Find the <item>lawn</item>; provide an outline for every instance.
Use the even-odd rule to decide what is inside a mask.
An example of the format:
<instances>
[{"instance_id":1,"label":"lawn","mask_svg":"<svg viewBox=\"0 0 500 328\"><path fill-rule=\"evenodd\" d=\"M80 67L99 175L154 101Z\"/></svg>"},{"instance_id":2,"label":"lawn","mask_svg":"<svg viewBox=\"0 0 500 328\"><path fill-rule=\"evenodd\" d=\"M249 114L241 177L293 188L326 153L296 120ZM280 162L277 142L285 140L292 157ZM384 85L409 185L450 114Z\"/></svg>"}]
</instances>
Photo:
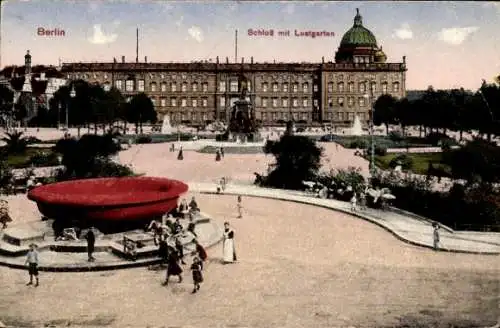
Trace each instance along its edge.
<instances>
[{"instance_id":1,"label":"lawn","mask_svg":"<svg viewBox=\"0 0 500 328\"><path fill-rule=\"evenodd\" d=\"M394 140L387 136L383 136L377 135L373 137L374 143L380 147L385 148L405 148L409 147L413 148L424 147L437 147L431 143L427 138L413 137L415 136L406 137L401 140ZM363 149L367 147L371 144L371 136L367 135L359 136L351 136L331 135L331 141L336 142L343 146L345 148L352 148L350 149L358 148ZM450 140L451 145L456 145L457 143L455 140L451 139ZM330 139L330 135L326 138Z\"/></svg>"},{"instance_id":2,"label":"lawn","mask_svg":"<svg viewBox=\"0 0 500 328\"><path fill-rule=\"evenodd\" d=\"M413 163L412 168L408 171L418 174L427 175L428 168L430 163L432 163L434 168L443 170L446 172L450 172L450 167L447 165L442 163L442 155L441 151L436 153L393 153L382 156L375 156L376 165L382 169L391 169L389 163L396 157L403 154L411 158Z\"/></svg>"},{"instance_id":3,"label":"lawn","mask_svg":"<svg viewBox=\"0 0 500 328\"><path fill-rule=\"evenodd\" d=\"M27 148L25 152L21 154L9 154L6 159L7 165L14 169L30 167L32 165L36 167L53 166L60 165L57 158L58 154L54 153L52 150L36 148Z\"/></svg>"}]
</instances>

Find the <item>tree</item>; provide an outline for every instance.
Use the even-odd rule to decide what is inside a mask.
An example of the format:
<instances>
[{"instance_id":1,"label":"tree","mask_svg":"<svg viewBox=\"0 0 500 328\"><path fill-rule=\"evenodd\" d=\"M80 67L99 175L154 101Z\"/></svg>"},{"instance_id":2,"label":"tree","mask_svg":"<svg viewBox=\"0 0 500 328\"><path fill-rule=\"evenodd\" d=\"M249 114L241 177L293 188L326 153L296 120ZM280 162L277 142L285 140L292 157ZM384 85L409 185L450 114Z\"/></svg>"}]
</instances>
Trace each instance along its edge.
<instances>
[{"instance_id":1,"label":"tree","mask_svg":"<svg viewBox=\"0 0 500 328\"><path fill-rule=\"evenodd\" d=\"M398 100L395 104L394 111L395 121L401 125L403 136L406 135L406 127L412 125L414 122L414 114L411 102L406 98Z\"/></svg>"},{"instance_id":2,"label":"tree","mask_svg":"<svg viewBox=\"0 0 500 328\"><path fill-rule=\"evenodd\" d=\"M320 163L323 149L317 146L313 140L304 136L294 136L284 136L278 141L268 141L263 149L266 154L272 154L276 160L276 164L274 168L263 180L264 185L280 188L291 189L301 189L304 181L316 179L315 178L321 165Z\"/></svg>"},{"instance_id":3,"label":"tree","mask_svg":"<svg viewBox=\"0 0 500 328\"><path fill-rule=\"evenodd\" d=\"M389 133L389 124L395 124L396 120L395 109L397 100L392 95L384 94L377 99L374 104L374 108L373 119L375 125L379 126L383 123L386 127L386 132Z\"/></svg>"},{"instance_id":4,"label":"tree","mask_svg":"<svg viewBox=\"0 0 500 328\"><path fill-rule=\"evenodd\" d=\"M109 157L117 153L121 148L119 144L114 141L112 136L108 134L102 136L98 135L86 134L79 139L69 138L60 139L55 146L55 151L62 154L62 163L65 167L63 179L96 177L99 176L97 172L102 172L102 164L110 166Z\"/></svg>"},{"instance_id":5,"label":"tree","mask_svg":"<svg viewBox=\"0 0 500 328\"><path fill-rule=\"evenodd\" d=\"M144 93L141 93L134 95L130 101L127 105L126 114L127 122L135 124L136 129L136 133L143 132L142 128L142 124L146 122L156 123L157 119L157 114L154 108L154 106L150 98Z\"/></svg>"},{"instance_id":6,"label":"tree","mask_svg":"<svg viewBox=\"0 0 500 328\"><path fill-rule=\"evenodd\" d=\"M485 182L491 183L500 181L500 147L496 146L496 144L480 139L475 139L459 149L452 151L444 155L444 160L451 168L453 177L456 179L465 179L471 183L476 182L478 179Z\"/></svg>"},{"instance_id":7,"label":"tree","mask_svg":"<svg viewBox=\"0 0 500 328\"><path fill-rule=\"evenodd\" d=\"M5 149L6 149L8 154L18 154L23 153L26 149L28 144L28 140L23 136L23 132L17 131L13 131L15 132L8 132L4 135L7 135L1 139L2 141L6 143Z\"/></svg>"}]
</instances>

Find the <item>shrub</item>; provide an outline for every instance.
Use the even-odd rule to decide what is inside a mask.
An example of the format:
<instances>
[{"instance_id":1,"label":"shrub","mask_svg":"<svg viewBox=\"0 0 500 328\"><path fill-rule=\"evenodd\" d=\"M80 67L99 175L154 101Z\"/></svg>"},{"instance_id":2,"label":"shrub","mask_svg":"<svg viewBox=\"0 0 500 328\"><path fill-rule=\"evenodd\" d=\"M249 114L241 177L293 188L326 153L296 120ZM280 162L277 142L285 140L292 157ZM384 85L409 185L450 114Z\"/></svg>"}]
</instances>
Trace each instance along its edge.
<instances>
[{"instance_id":1,"label":"shrub","mask_svg":"<svg viewBox=\"0 0 500 328\"><path fill-rule=\"evenodd\" d=\"M447 152L450 151L452 146L454 145L451 139L443 139L439 142L441 143L441 148L443 152Z\"/></svg>"},{"instance_id":2,"label":"shrub","mask_svg":"<svg viewBox=\"0 0 500 328\"><path fill-rule=\"evenodd\" d=\"M375 145L375 150L374 148L375 155L380 156L385 156L387 153L387 148L385 146ZM368 148L368 153L371 153L371 147Z\"/></svg>"},{"instance_id":3,"label":"shrub","mask_svg":"<svg viewBox=\"0 0 500 328\"><path fill-rule=\"evenodd\" d=\"M429 144L435 146L439 146L439 143L443 140L451 140L451 138L445 134L438 132L431 132L425 137L425 141Z\"/></svg>"},{"instance_id":4,"label":"shrub","mask_svg":"<svg viewBox=\"0 0 500 328\"><path fill-rule=\"evenodd\" d=\"M396 131L390 131L388 135L389 139L395 142L399 142L403 140L404 140L404 138L402 134L400 132Z\"/></svg>"},{"instance_id":5,"label":"shrub","mask_svg":"<svg viewBox=\"0 0 500 328\"><path fill-rule=\"evenodd\" d=\"M41 151L36 153L29 158L29 164L37 167L54 166L60 165L57 153L44 151Z\"/></svg>"},{"instance_id":6,"label":"shrub","mask_svg":"<svg viewBox=\"0 0 500 328\"><path fill-rule=\"evenodd\" d=\"M142 136L137 137L135 142L138 144L148 144L152 143L152 138L150 136L144 135L140 135Z\"/></svg>"},{"instance_id":7,"label":"shrub","mask_svg":"<svg viewBox=\"0 0 500 328\"><path fill-rule=\"evenodd\" d=\"M356 148L363 149L367 147L368 147L368 143L363 139L356 139L352 141L351 141L348 147L349 148L351 149Z\"/></svg>"},{"instance_id":8,"label":"shrub","mask_svg":"<svg viewBox=\"0 0 500 328\"><path fill-rule=\"evenodd\" d=\"M391 160L389 164L389 167L394 168L399 165L401 165L402 169L407 170L411 169L413 166L413 159L409 156L406 154L400 154Z\"/></svg>"}]
</instances>

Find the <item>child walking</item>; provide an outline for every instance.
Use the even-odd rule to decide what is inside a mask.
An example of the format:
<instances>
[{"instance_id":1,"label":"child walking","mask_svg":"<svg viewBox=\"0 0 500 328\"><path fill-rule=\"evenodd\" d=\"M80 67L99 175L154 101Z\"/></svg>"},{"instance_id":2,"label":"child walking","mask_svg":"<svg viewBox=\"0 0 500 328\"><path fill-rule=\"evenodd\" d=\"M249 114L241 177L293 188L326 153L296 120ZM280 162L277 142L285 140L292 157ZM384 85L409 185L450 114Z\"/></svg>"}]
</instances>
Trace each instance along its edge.
<instances>
[{"instance_id":1,"label":"child walking","mask_svg":"<svg viewBox=\"0 0 500 328\"><path fill-rule=\"evenodd\" d=\"M193 294L197 292L200 288L200 283L203 282L202 269L203 271L203 264L201 260L197 257L193 257L193 262L191 266L194 288L192 292Z\"/></svg>"},{"instance_id":2,"label":"child walking","mask_svg":"<svg viewBox=\"0 0 500 328\"><path fill-rule=\"evenodd\" d=\"M25 265L28 264L29 275L30 279L29 283L27 283L27 287L28 286L33 284L33 276L36 278L35 287L39 286L38 269L38 253L36 249L36 245L32 243L29 247L30 249L27 254Z\"/></svg>"},{"instance_id":3,"label":"child walking","mask_svg":"<svg viewBox=\"0 0 500 328\"><path fill-rule=\"evenodd\" d=\"M242 218L242 199L241 195L238 195L237 200L237 206L238 214L238 218Z\"/></svg>"}]
</instances>

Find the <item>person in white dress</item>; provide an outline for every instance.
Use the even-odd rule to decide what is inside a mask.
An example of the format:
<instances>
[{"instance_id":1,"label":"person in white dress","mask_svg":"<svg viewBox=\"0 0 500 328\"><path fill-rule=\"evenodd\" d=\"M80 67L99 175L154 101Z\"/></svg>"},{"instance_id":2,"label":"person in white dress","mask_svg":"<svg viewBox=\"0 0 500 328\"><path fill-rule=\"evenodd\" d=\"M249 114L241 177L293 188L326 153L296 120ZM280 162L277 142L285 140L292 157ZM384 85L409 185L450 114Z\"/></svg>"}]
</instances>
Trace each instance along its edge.
<instances>
[{"instance_id":1,"label":"person in white dress","mask_svg":"<svg viewBox=\"0 0 500 328\"><path fill-rule=\"evenodd\" d=\"M236 262L237 259L235 250L234 239L234 232L232 228L230 226L228 222L224 223L223 247L223 263L226 264Z\"/></svg>"}]
</instances>

